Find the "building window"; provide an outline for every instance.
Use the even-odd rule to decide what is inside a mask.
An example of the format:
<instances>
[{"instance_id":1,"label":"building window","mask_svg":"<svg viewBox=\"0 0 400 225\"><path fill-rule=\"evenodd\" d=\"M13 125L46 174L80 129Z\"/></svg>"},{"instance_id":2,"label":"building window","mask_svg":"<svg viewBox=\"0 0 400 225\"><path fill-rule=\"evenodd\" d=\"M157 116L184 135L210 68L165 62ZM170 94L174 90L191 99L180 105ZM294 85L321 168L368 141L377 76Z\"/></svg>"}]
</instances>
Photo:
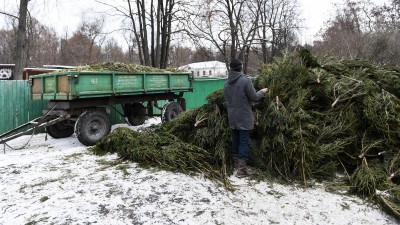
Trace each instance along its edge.
<instances>
[{"instance_id":1,"label":"building window","mask_svg":"<svg viewBox=\"0 0 400 225\"><path fill-rule=\"evenodd\" d=\"M206 74L206 71L203 71L203 76L207 75Z\"/></svg>"},{"instance_id":2,"label":"building window","mask_svg":"<svg viewBox=\"0 0 400 225\"><path fill-rule=\"evenodd\" d=\"M212 75L212 71L210 69L209 74L210 77Z\"/></svg>"},{"instance_id":3,"label":"building window","mask_svg":"<svg viewBox=\"0 0 400 225\"><path fill-rule=\"evenodd\" d=\"M200 71L197 71L197 77L201 76L200 75Z\"/></svg>"}]
</instances>

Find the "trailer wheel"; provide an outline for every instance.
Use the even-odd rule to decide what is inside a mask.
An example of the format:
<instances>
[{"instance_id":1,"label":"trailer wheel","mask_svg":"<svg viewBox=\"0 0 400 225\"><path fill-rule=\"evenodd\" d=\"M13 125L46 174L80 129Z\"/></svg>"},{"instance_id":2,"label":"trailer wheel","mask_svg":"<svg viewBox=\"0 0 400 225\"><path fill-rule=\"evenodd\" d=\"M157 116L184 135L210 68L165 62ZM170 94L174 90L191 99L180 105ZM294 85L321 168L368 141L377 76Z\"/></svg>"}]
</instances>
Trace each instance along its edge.
<instances>
[{"instance_id":1,"label":"trailer wheel","mask_svg":"<svg viewBox=\"0 0 400 225\"><path fill-rule=\"evenodd\" d=\"M62 121L53 125L48 126L45 128L48 134L52 137L57 139L60 138L65 138L71 136L74 132L74 122L69 120L65 120L67 121Z\"/></svg>"},{"instance_id":2,"label":"trailer wheel","mask_svg":"<svg viewBox=\"0 0 400 225\"><path fill-rule=\"evenodd\" d=\"M178 118L178 117L183 111L181 105L176 102L171 101L164 105L162 112L162 118L161 118L163 123L167 121L172 121Z\"/></svg>"},{"instance_id":3,"label":"trailer wheel","mask_svg":"<svg viewBox=\"0 0 400 225\"><path fill-rule=\"evenodd\" d=\"M75 130L76 135L79 141L83 144L87 146L91 146L102 140L109 133L111 129L111 122L109 118L105 112L100 110L90 110L83 113L78 119L76 123Z\"/></svg>"},{"instance_id":4,"label":"trailer wheel","mask_svg":"<svg viewBox=\"0 0 400 225\"><path fill-rule=\"evenodd\" d=\"M136 126L141 125L145 122L146 118L146 108L140 103L132 103L130 104L126 104L126 109L127 115L125 118L127 123L131 126Z\"/></svg>"}]
</instances>

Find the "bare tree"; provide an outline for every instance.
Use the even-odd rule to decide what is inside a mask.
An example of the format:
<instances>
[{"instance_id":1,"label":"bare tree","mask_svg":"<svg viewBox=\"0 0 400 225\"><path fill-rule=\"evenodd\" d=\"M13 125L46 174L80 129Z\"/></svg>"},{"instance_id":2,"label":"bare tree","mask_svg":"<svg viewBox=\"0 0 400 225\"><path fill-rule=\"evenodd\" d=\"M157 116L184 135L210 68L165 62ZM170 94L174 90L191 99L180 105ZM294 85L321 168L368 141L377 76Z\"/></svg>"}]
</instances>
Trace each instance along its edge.
<instances>
[{"instance_id":1,"label":"bare tree","mask_svg":"<svg viewBox=\"0 0 400 225\"><path fill-rule=\"evenodd\" d=\"M45 64L55 64L57 59L59 43L58 39L54 30L45 26L35 19L29 16L27 22L27 38L25 54L26 61L24 67L40 67Z\"/></svg>"},{"instance_id":2,"label":"bare tree","mask_svg":"<svg viewBox=\"0 0 400 225\"><path fill-rule=\"evenodd\" d=\"M180 46L178 43L177 45L173 45L170 47L169 62L169 66L172 67L177 68L184 65L191 63L192 61L191 59L193 55L193 52L191 48L187 47Z\"/></svg>"},{"instance_id":3,"label":"bare tree","mask_svg":"<svg viewBox=\"0 0 400 225\"><path fill-rule=\"evenodd\" d=\"M400 48L398 44L400 26L400 18L398 0L393 0L393 4L386 6L379 6L375 5L368 0L346 0L344 6L338 5L336 7L337 9L335 17L329 21L327 27L322 34L323 41L315 42L313 48L313 52L323 55L328 53L334 56L350 59L359 58L367 59L379 65L400 65Z\"/></svg>"},{"instance_id":4,"label":"bare tree","mask_svg":"<svg viewBox=\"0 0 400 225\"><path fill-rule=\"evenodd\" d=\"M102 53L103 61L113 61L124 62L126 61L126 57L121 47L120 47L115 39L111 38L112 39L107 40L105 45L103 48Z\"/></svg>"},{"instance_id":5,"label":"bare tree","mask_svg":"<svg viewBox=\"0 0 400 225\"><path fill-rule=\"evenodd\" d=\"M100 49L98 46L102 46L101 45L104 40L104 36L103 38L102 32L104 25L104 20L102 17L92 18L87 18L83 17L82 20L81 24L79 28L79 33L86 37L89 42L85 49L86 49L87 53L86 53L88 57L87 56L86 63L88 64L92 64L99 61L101 56L100 55ZM96 45L96 41L97 43L97 47Z\"/></svg>"},{"instance_id":6,"label":"bare tree","mask_svg":"<svg viewBox=\"0 0 400 225\"><path fill-rule=\"evenodd\" d=\"M67 65L68 58L67 54L68 44L68 30L65 30L64 36L60 38L60 48L58 53L59 57L58 56L60 64Z\"/></svg>"},{"instance_id":7,"label":"bare tree","mask_svg":"<svg viewBox=\"0 0 400 225\"><path fill-rule=\"evenodd\" d=\"M92 18L90 19L83 17L80 25L70 38L68 36L68 32L65 33L65 38L61 39L60 48L60 56L62 64L71 65L87 65L102 62L102 57L101 46L103 42L105 37L102 32L104 19L100 18Z\"/></svg>"},{"instance_id":8,"label":"bare tree","mask_svg":"<svg viewBox=\"0 0 400 225\"><path fill-rule=\"evenodd\" d=\"M214 57L214 53L211 49L204 47L199 47L195 49L195 50L192 54L191 58L191 62L195 62L210 61L214 60L215 56Z\"/></svg>"},{"instance_id":9,"label":"bare tree","mask_svg":"<svg viewBox=\"0 0 400 225\"><path fill-rule=\"evenodd\" d=\"M96 0L100 3L110 7L127 21L129 25L126 29L127 32L131 32L137 46L140 62L141 64L164 68L168 66L168 59L171 42L171 37L174 32L173 30L174 26L173 25L177 11L177 1L173 0L127 0L124 4L126 5L115 5L102 0Z\"/></svg>"},{"instance_id":10,"label":"bare tree","mask_svg":"<svg viewBox=\"0 0 400 225\"><path fill-rule=\"evenodd\" d=\"M340 57L351 58L351 59L356 58L365 57L367 36L363 34L366 29L363 25L362 21L366 21L361 17L365 17L366 8L362 4L361 2L347 1L344 6L336 5L336 15L328 22L328 26L322 35L323 42L315 43L315 47L326 52L330 52L335 55Z\"/></svg>"},{"instance_id":11,"label":"bare tree","mask_svg":"<svg viewBox=\"0 0 400 225\"><path fill-rule=\"evenodd\" d=\"M282 51L295 43L295 33L301 26L301 21L297 5L297 0L258 0L260 9L260 21L257 32L259 42L261 46L261 58L263 63L268 63L272 62L273 57L278 56Z\"/></svg>"},{"instance_id":12,"label":"bare tree","mask_svg":"<svg viewBox=\"0 0 400 225\"><path fill-rule=\"evenodd\" d=\"M66 46L63 53L65 59L64 63L68 65L86 65L101 62L101 50L99 46L95 44L92 45L89 37L83 34L79 30L72 35L72 37L66 40L65 39L66 43L62 43L62 45Z\"/></svg>"},{"instance_id":13,"label":"bare tree","mask_svg":"<svg viewBox=\"0 0 400 225\"><path fill-rule=\"evenodd\" d=\"M29 14L27 13L25 39L25 46L22 57L24 61L23 67L39 67L45 64L52 64L57 62L58 49L59 43L58 39L54 30L41 24L38 20L34 18ZM0 61L11 63L15 63L16 39L18 31L18 22L14 17L10 17L11 19L7 23L8 27L0 33Z\"/></svg>"},{"instance_id":14,"label":"bare tree","mask_svg":"<svg viewBox=\"0 0 400 225\"><path fill-rule=\"evenodd\" d=\"M140 44L143 57L143 63L146 65L150 65L154 67L166 68L167 67L169 51L171 40L173 17L176 12L175 8L176 4L175 0L151 0L150 3L146 1L136 0L137 12L133 11L130 0L128 0L129 8L130 9L129 13L134 31L140 33L135 37L141 37L136 41ZM135 22L138 21L139 27L139 31L137 30ZM137 18L135 19L135 14L137 14ZM150 35L150 44L149 41L149 37ZM150 31L147 31L149 27ZM146 3L149 3L147 6Z\"/></svg>"},{"instance_id":15,"label":"bare tree","mask_svg":"<svg viewBox=\"0 0 400 225\"><path fill-rule=\"evenodd\" d=\"M14 30L10 29L3 29L1 30L0 31L0 62L4 63L8 63L10 64L12 63L14 59L15 43L15 35L16 37Z\"/></svg>"},{"instance_id":16,"label":"bare tree","mask_svg":"<svg viewBox=\"0 0 400 225\"><path fill-rule=\"evenodd\" d=\"M261 44L264 62L276 55L278 51L282 50L294 41L294 33L300 26L299 14L297 12L297 0L249 0L245 1L241 0L203 0L196 5L190 3L185 10L188 19L186 32L197 45L213 45L224 58L227 67L230 60L234 58L240 58L244 63L244 71L246 74L250 53L259 50Z\"/></svg>"},{"instance_id":17,"label":"bare tree","mask_svg":"<svg viewBox=\"0 0 400 225\"><path fill-rule=\"evenodd\" d=\"M258 3L254 0L245 1L235 0L203 0L196 3L187 2L187 6L184 10L186 14L184 17L185 19L186 32L196 45L200 46L205 45L212 45L222 55L227 66L230 60L234 58L241 58L245 63L244 72L247 68L247 54L253 41L259 17Z\"/></svg>"},{"instance_id":18,"label":"bare tree","mask_svg":"<svg viewBox=\"0 0 400 225\"><path fill-rule=\"evenodd\" d=\"M10 64L14 63L15 57L16 36L17 32L18 21L18 17L10 16L7 15L6 20L6 27L5 27L1 30L0 31L0 60L2 63L6 63Z\"/></svg>"},{"instance_id":19,"label":"bare tree","mask_svg":"<svg viewBox=\"0 0 400 225\"><path fill-rule=\"evenodd\" d=\"M123 36L126 43L128 45L128 49L126 54L127 62L139 64L142 64L139 55L136 50L138 44L136 41L136 40L135 36L133 32L125 32Z\"/></svg>"}]
</instances>

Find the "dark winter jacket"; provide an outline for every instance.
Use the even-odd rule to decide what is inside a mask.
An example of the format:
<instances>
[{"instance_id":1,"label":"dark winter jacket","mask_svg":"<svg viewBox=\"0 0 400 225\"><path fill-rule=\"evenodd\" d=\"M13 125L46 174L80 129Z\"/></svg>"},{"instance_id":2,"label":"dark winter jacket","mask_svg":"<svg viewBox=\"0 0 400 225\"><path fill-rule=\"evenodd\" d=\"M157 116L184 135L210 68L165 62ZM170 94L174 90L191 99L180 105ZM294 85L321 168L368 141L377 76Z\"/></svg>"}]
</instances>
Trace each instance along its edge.
<instances>
[{"instance_id":1,"label":"dark winter jacket","mask_svg":"<svg viewBox=\"0 0 400 225\"><path fill-rule=\"evenodd\" d=\"M228 113L229 125L231 129L244 130L250 130L254 128L254 116L252 111L251 102L259 101L265 94L261 91L256 92L250 79L248 79L242 72L231 71L228 75L228 79L225 83L224 88L224 95L227 106Z\"/></svg>"}]
</instances>

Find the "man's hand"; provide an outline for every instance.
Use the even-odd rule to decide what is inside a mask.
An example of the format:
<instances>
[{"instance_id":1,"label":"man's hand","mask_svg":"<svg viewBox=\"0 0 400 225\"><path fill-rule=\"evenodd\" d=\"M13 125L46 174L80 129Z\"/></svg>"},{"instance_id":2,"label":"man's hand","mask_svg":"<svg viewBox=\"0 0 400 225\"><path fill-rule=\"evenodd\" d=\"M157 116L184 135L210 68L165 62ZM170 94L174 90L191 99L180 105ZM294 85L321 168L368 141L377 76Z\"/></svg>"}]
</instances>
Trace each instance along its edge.
<instances>
[{"instance_id":1,"label":"man's hand","mask_svg":"<svg viewBox=\"0 0 400 225\"><path fill-rule=\"evenodd\" d=\"M260 91L263 91L264 94L270 90L267 88L265 88Z\"/></svg>"}]
</instances>

